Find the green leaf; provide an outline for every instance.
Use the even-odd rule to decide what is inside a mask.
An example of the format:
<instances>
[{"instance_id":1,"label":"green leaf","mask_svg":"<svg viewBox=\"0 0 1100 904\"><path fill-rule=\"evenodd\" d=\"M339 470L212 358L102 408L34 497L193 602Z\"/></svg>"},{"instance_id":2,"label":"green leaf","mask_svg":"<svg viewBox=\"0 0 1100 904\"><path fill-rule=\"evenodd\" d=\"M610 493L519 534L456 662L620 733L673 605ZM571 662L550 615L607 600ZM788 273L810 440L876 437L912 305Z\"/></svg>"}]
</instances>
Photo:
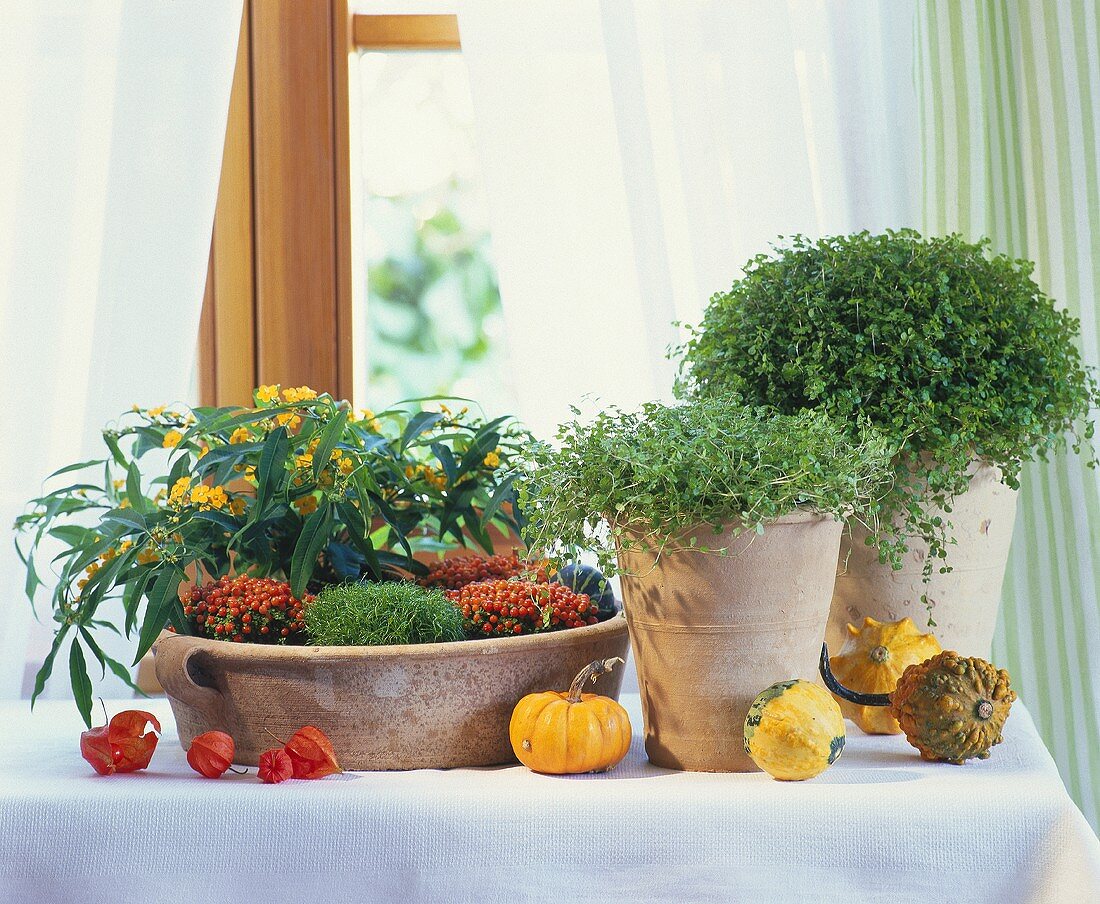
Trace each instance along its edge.
<instances>
[{"instance_id":1,"label":"green leaf","mask_svg":"<svg viewBox=\"0 0 1100 904\"><path fill-rule=\"evenodd\" d=\"M161 632L171 619L173 608L180 606L178 594L178 588L184 576L177 568L171 566L158 576L148 594L148 601L145 615L139 636L137 652L132 664L136 666L152 646Z\"/></svg>"},{"instance_id":2,"label":"green leaf","mask_svg":"<svg viewBox=\"0 0 1100 904\"><path fill-rule=\"evenodd\" d=\"M500 434L490 431L488 432L480 432L463 455L458 471L459 477L479 467L487 455L498 447L500 442Z\"/></svg>"},{"instance_id":3,"label":"green leaf","mask_svg":"<svg viewBox=\"0 0 1100 904\"><path fill-rule=\"evenodd\" d=\"M33 707L36 700L43 690L46 682L51 675L55 658L60 647L71 625L67 622L62 624L61 628L55 636L49 652L36 676L31 699L31 707Z\"/></svg>"},{"instance_id":4,"label":"green leaf","mask_svg":"<svg viewBox=\"0 0 1100 904\"><path fill-rule=\"evenodd\" d=\"M381 569L375 546L370 535L369 526L362 512L348 501L338 506L338 512L347 526L350 541L366 558L367 564L375 575L381 575Z\"/></svg>"},{"instance_id":5,"label":"green leaf","mask_svg":"<svg viewBox=\"0 0 1100 904\"><path fill-rule=\"evenodd\" d=\"M143 515L152 509L152 504L143 494L141 488L141 476L136 463L131 461L127 470L126 486L127 497L134 512Z\"/></svg>"},{"instance_id":6,"label":"green leaf","mask_svg":"<svg viewBox=\"0 0 1100 904\"><path fill-rule=\"evenodd\" d=\"M79 711L86 725L91 728L92 692L92 684L87 672L86 662L79 643L79 639L74 637L70 649L70 657L69 662L71 683L75 701Z\"/></svg>"},{"instance_id":7,"label":"green leaf","mask_svg":"<svg viewBox=\"0 0 1100 904\"><path fill-rule=\"evenodd\" d=\"M421 411L411 418L402 434L400 442L400 448L403 452L413 440L432 427L444 418L444 414L437 412Z\"/></svg>"},{"instance_id":8,"label":"green leaf","mask_svg":"<svg viewBox=\"0 0 1100 904\"><path fill-rule=\"evenodd\" d=\"M431 449L438 459L449 482L453 484L457 480L458 474L457 464L451 449L442 443L434 441L431 445Z\"/></svg>"},{"instance_id":9,"label":"green leaf","mask_svg":"<svg viewBox=\"0 0 1100 904\"><path fill-rule=\"evenodd\" d=\"M128 466L128 461L121 451L118 442L117 437L105 430L102 435L104 441L111 453L114 460L120 467L125 468Z\"/></svg>"},{"instance_id":10,"label":"green leaf","mask_svg":"<svg viewBox=\"0 0 1100 904\"><path fill-rule=\"evenodd\" d=\"M512 495L512 487L519 475L518 473L512 473L505 477L497 486L489 503L485 507L481 516L481 522L483 526L487 526L504 502L509 500Z\"/></svg>"},{"instance_id":11,"label":"green leaf","mask_svg":"<svg viewBox=\"0 0 1100 904\"><path fill-rule=\"evenodd\" d=\"M128 526L139 531L146 531L149 525L145 517L141 514L130 509L116 508L107 512L102 516L104 521L111 521Z\"/></svg>"},{"instance_id":12,"label":"green leaf","mask_svg":"<svg viewBox=\"0 0 1100 904\"><path fill-rule=\"evenodd\" d=\"M51 473L46 479L47 481L63 474L84 469L89 467L103 465L104 459L94 459L71 464L61 468Z\"/></svg>"},{"instance_id":13,"label":"green leaf","mask_svg":"<svg viewBox=\"0 0 1100 904\"><path fill-rule=\"evenodd\" d=\"M97 660L101 667L101 678L105 677L106 667L106 662L103 652L95 641L92 635L84 625L79 625L79 633ZM76 641L74 640L74 646Z\"/></svg>"},{"instance_id":14,"label":"green leaf","mask_svg":"<svg viewBox=\"0 0 1100 904\"><path fill-rule=\"evenodd\" d=\"M318 445L313 453L313 471L315 479L319 479L321 472L328 463L331 455L343 435L348 419L348 410L341 408L336 413L320 433Z\"/></svg>"},{"instance_id":15,"label":"green leaf","mask_svg":"<svg viewBox=\"0 0 1100 904\"><path fill-rule=\"evenodd\" d=\"M468 513L462 516L462 522L470 535L486 553L492 555L494 551L493 545L490 537L476 517L471 517Z\"/></svg>"},{"instance_id":16,"label":"green leaf","mask_svg":"<svg viewBox=\"0 0 1100 904\"><path fill-rule=\"evenodd\" d=\"M76 525L60 525L49 530L48 534L71 546L78 546L87 540L95 537L95 531L87 527Z\"/></svg>"},{"instance_id":17,"label":"green leaf","mask_svg":"<svg viewBox=\"0 0 1100 904\"><path fill-rule=\"evenodd\" d=\"M125 585L122 596L122 601L125 613L125 619L124 630L128 638L136 624L138 605L149 584L156 577L156 571L146 567L132 580Z\"/></svg>"},{"instance_id":18,"label":"green leaf","mask_svg":"<svg viewBox=\"0 0 1100 904\"><path fill-rule=\"evenodd\" d=\"M109 669L128 686L134 690L140 692L131 675L129 670L121 663L104 653L90 632L81 625L80 632L81 636L102 666Z\"/></svg>"},{"instance_id":19,"label":"green leaf","mask_svg":"<svg viewBox=\"0 0 1100 904\"><path fill-rule=\"evenodd\" d=\"M255 503L253 509L254 513L262 513L268 501L281 490L286 473L285 466L289 450L289 441L286 429L280 426L269 435L263 446L256 475L258 484Z\"/></svg>"},{"instance_id":20,"label":"green leaf","mask_svg":"<svg viewBox=\"0 0 1100 904\"><path fill-rule=\"evenodd\" d=\"M318 555L329 540L332 523L332 510L326 499L318 508L306 518L292 554L290 574L291 594L301 599L314 572Z\"/></svg>"}]
</instances>

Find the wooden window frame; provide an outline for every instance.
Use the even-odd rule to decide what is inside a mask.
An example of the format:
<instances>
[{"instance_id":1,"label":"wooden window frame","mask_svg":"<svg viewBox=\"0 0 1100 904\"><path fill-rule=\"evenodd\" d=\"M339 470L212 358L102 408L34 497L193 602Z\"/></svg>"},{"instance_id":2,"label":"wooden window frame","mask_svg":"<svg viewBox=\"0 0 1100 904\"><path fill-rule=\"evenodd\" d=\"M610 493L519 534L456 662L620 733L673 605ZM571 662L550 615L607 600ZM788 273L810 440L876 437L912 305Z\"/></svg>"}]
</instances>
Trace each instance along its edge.
<instances>
[{"instance_id":1,"label":"wooden window frame","mask_svg":"<svg viewBox=\"0 0 1100 904\"><path fill-rule=\"evenodd\" d=\"M347 0L245 0L199 336L199 396L203 405L249 405L253 387L264 384L305 385L350 400L353 392L349 56L361 50L460 50L457 18L452 15L350 15Z\"/></svg>"}]
</instances>

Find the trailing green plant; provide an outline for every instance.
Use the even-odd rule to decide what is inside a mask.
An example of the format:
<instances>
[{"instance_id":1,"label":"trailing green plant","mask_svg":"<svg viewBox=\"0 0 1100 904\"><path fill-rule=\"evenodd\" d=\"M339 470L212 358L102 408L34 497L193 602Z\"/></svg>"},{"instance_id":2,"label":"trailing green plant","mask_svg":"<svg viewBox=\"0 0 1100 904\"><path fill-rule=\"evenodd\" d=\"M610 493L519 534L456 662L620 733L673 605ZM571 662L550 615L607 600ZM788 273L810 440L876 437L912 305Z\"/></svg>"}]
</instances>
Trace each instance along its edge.
<instances>
[{"instance_id":1,"label":"trailing green plant","mask_svg":"<svg viewBox=\"0 0 1100 904\"><path fill-rule=\"evenodd\" d=\"M547 551L552 562L575 558L580 551L593 550L605 575L618 572L617 552L650 547L660 554L696 546L696 540L683 540L685 533L708 524L718 533L734 524L762 534L769 522L798 508L841 517L867 515L888 487L893 451L881 436L867 430L857 439L821 412L806 411L784 416L764 407L746 408L735 398L706 395L672 406L652 401L632 413L611 407L587 423L576 419L559 427L556 445L535 444L520 491L520 503L529 521L525 534L529 549Z\"/></svg>"},{"instance_id":2,"label":"trailing green plant","mask_svg":"<svg viewBox=\"0 0 1100 904\"><path fill-rule=\"evenodd\" d=\"M303 609L307 633L312 643L333 646L415 644L464 640L463 616L442 590L425 588L408 580L378 583L354 582L327 586Z\"/></svg>"},{"instance_id":3,"label":"trailing green plant","mask_svg":"<svg viewBox=\"0 0 1100 904\"><path fill-rule=\"evenodd\" d=\"M33 604L48 562L56 637L36 680L32 701L40 694L63 644L68 641L69 673L76 702L87 723L91 716L91 686L85 653L129 683L128 668L106 655L95 636L104 628L136 636L136 663L168 623L181 633L192 633L180 601L180 586L232 574L286 579L295 598L326 583L354 579L383 580L428 570L413 557L418 550L448 548L473 542L492 553L491 527L514 536L522 526L515 503L513 460L526 445L527 434L506 417L487 421L439 403L435 411L400 406L381 412L354 412L346 403L304 387L262 386L256 391L254 408L197 408L192 411L134 408L103 432L106 457L65 466L47 480L79 474L31 501L16 522L16 546L27 568L26 593Z\"/></svg>"},{"instance_id":4,"label":"trailing green plant","mask_svg":"<svg viewBox=\"0 0 1100 904\"><path fill-rule=\"evenodd\" d=\"M679 395L741 394L751 404L769 404L788 413L817 408L853 427L870 423L898 447L894 489L877 504L875 514L904 537L919 537L930 546L924 572L946 571L950 526L935 510L951 511L951 500L970 485L968 471L976 457L999 467L1004 483L1017 489L1022 463L1066 448L1068 436L1076 453L1094 435L1089 413L1097 398L1097 381L1083 365L1075 340L1080 330L1077 319L1059 309L1032 279L1032 263L989 253L988 239L970 244L957 235L926 239L908 229L879 235L859 234L811 240L799 235L752 259L729 291L713 295L700 326L683 347Z\"/></svg>"}]
</instances>

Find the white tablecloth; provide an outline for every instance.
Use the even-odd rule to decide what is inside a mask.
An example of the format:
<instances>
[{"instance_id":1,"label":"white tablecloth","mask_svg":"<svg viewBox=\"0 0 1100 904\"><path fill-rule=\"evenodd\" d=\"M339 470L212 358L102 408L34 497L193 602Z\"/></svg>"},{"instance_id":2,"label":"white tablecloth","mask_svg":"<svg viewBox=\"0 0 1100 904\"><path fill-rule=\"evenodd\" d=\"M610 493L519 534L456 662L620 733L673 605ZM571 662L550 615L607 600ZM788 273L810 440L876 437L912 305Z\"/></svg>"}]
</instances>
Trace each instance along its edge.
<instances>
[{"instance_id":1,"label":"white tablecloth","mask_svg":"<svg viewBox=\"0 0 1100 904\"><path fill-rule=\"evenodd\" d=\"M868 737L850 724L845 754L828 772L806 783L779 783L762 774L722 775L678 773L652 767L644 758L637 696L624 697L635 727L636 741L628 758L610 774L562 778L535 775L522 767L352 774L266 786L250 776L203 780L187 766L165 701L115 701L108 711L143 706L161 717L165 732L148 772L98 777L78 754L79 721L70 702L47 701L30 714L25 701L0 704L0 902L144 902L194 904L218 902L467 901L577 901L928 902L1100 902L1100 844L1067 794L1025 708L1017 702L993 758L961 767L923 764L902 737Z\"/></svg>"}]
</instances>

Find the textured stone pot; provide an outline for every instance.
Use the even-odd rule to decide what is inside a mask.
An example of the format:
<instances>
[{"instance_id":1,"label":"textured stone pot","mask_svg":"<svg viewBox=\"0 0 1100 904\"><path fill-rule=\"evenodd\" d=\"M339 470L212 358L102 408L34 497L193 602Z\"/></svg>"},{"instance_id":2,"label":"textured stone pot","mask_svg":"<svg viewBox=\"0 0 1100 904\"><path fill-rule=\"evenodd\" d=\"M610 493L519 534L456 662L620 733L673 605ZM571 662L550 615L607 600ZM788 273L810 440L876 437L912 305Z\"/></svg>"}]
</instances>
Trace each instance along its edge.
<instances>
[{"instance_id":1,"label":"textured stone pot","mask_svg":"<svg viewBox=\"0 0 1100 904\"><path fill-rule=\"evenodd\" d=\"M815 514L795 512L767 525L763 535L730 531L716 537L708 527L695 532L699 545L730 549L728 556L681 550L656 559L648 552L621 553L623 598L637 670L645 725L645 747L650 760L658 766L694 771L721 772L757 771L743 747L743 723L756 694L778 681L794 678L814 680L832 593L841 522Z\"/></svg>"},{"instance_id":2,"label":"textured stone pot","mask_svg":"<svg viewBox=\"0 0 1100 904\"><path fill-rule=\"evenodd\" d=\"M507 728L514 704L528 692L567 688L575 674L592 660L627 655L628 630L621 616L600 624L539 635L437 644L378 647L286 647L243 644L164 634L154 647L156 672L169 698L184 749L198 733L220 729L235 738L237 763L255 766L260 754L308 723L321 728L331 739L341 765L350 770L390 770L493 765L514 761ZM621 670L605 676L599 683L600 694L617 697L622 678Z\"/></svg>"},{"instance_id":3,"label":"textured stone pot","mask_svg":"<svg viewBox=\"0 0 1100 904\"><path fill-rule=\"evenodd\" d=\"M913 540L900 572L879 563L877 551L865 545L866 529L853 524L850 539L846 532L842 539L832 610L826 637L831 650L839 650L847 637L846 624L862 625L865 615L887 622L909 616L922 630L932 630L943 648L971 656L990 657L992 639L997 620L1016 511L1018 493L1000 482L1000 472L987 464L974 465L969 489L956 499L950 514L940 513L952 522L955 544L948 547L948 562L953 569L946 574L934 573L926 586L922 578L928 545ZM928 615L921 597L925 592L932 603L935 627L927 629Z\"/></svg>"}]
</instances>

